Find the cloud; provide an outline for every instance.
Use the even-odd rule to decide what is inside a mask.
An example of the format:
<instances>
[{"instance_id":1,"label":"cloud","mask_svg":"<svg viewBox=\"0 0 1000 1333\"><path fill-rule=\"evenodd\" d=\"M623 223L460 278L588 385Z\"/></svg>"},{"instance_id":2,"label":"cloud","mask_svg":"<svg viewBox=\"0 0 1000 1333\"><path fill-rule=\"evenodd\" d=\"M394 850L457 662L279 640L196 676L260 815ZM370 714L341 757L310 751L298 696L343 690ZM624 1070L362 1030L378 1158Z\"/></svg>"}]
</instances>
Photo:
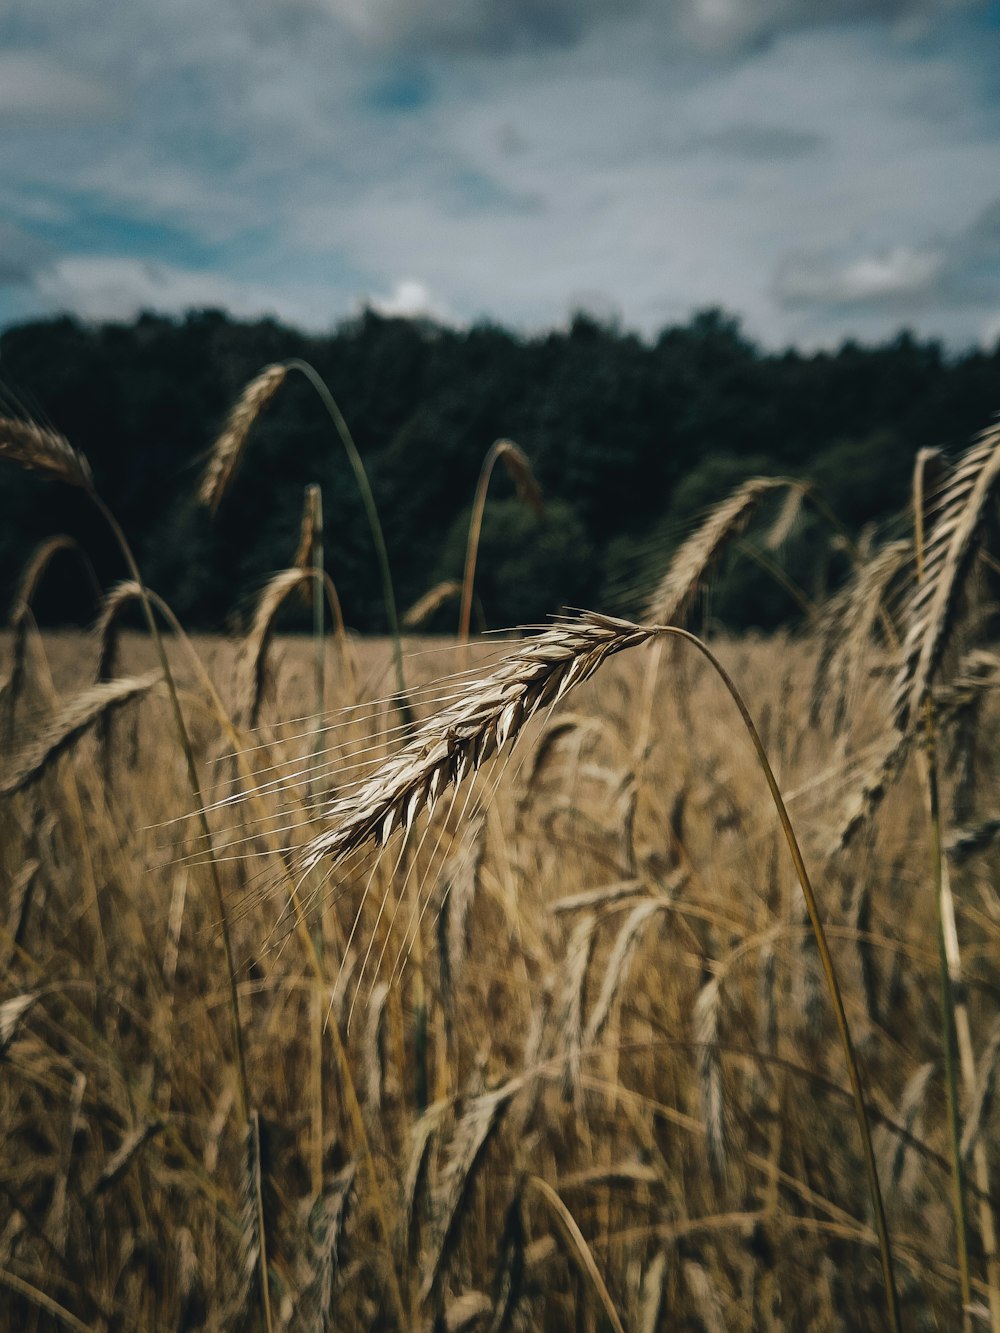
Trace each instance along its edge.
<instances>
[{"instance_id":1,"label":"cloud","mask_svg":"<svg viewBox=\"0 0 1000 1333\"><path fill-rule=\"evenodd\" d=\"M933 291L945 268L945 256L938 250L921 251L900 244L890 249L845 260L822 254L792 254L782 261L775 278L775 296L785 306L819 305L830 307L847 307L872 303L897 305L924 298Z\"/></svg>"},{"instance_id":2,"label":"cloud","mask_svg":"<svg viewBox=\"0 0 1000 1333\"><path fill-rule=\"evenodd\" d=\"M876 21L891 22L901 34L918 34L938 18L975 6L978 0L463 0L309 0L336 18L365 43L374 47L465 55L515 55L519 52L576 45L597 26L621 25L638 18L668 36L672 45L685 40L703 51L720 53L751 48L786 31L826 25Z\"/></svg>"},{"instance_id":3,"label":"cloud","mask_svg":"<svg viewBox=\"0 0 1000 1333\"><path fill-rule=\"evenodd\" d=\"M992 53L975 24L946 20L945 4L668 0L471 0L462 7L443 0L214 0L139 0L111 14L99 0L31 0L32 57L92 90L114 88L117 105L105 113L39 117L5 134L0 214L46 252L4 259L12 279L0 291L0 322L65 307L91 315L219 303L325 327L367 298L390 310L427 310L462 322L484 316L533 329L552 324L583 299L621 312L622 322L649 332L706 304L724 304L764 341L828 342L847 332L890 333L901 310L923 330L966 341L997 309L976 292L995 270L988 210L1000 178L1000 115ZM925 10L941 19L942 40L901 43L884 21ZM0 45L23 35L0 19ZM680 34L680 15L700 29Z\"/></svg>"},{"instance_id":4,"label":"cloud","mask_svg":"<svg viewBox=\"0 0 1000 1333\"><path fill-rule=\"evenodd\" d=\"M681 0L679 11L679 28L694 43L708 49L725 50L744 48L774 39L781 32L817 26L877 21L893 23L901 36L918 35L938 17L949 15L962 8L973 8L978 0Z\"/></svg>"},{"instance_id":5,"label":"cloud","mask_svg":"<svg viewBox=\"0 0 1000 1333\"><path fill-rule=\"evenodd\" d=\"M786 160L810 155L821 150L826 142L826 137L813 131L804 131L793 128L748 122L727 127L691 140L689 146L693 149L707 149L738 158L766 160Z\"/></svg>"},{"instance_id":6,"label":"cloud","mask_svg":"<svg viewBox=\"0 0 1000 1333\"><path fill-rule=\"evenodd\" d=\"M417 279L405 278L398 281L388 295L372 295L359 302L359 308L368 307L387 317L418 318L431 318L443 323L453 324L457 322L453 313L444 301L434 295L425 283Z\"/></svg>"},{"instance_id":7,"label":"cloud","mask_svg":"<svg viewBox=\"0 0 1000 1333\"><path fill-rule=\"evenodd\" d=\"M39 51L0 51L0 121L72 121L106 116L117 108L117 99L109 86L101 80L87 77L61 61Z\"/></svg>"},{"instance_id":8,"label":"cloud","mask_svg":"<svg viewBox=\"0 0 1000 1333\"><path fill-rule=\"evenodd\" d=\"M113 256L79 256L67 255L41 267L32 276L31 282L39 301L52 308L68 309L88 320L128 320L145 310L172 314L193 308L222 307L244 318L276 313L281 305L275 293L242 284L216 274L187 270L158 262Z\"/></svg>"},{"instance_id":9,"label":"cloud","mask_svg":"<svg viewBox=\"0 0 1000 1333\"><path fill-rule=\"evenodd\" d=\"M637 0L465 0L457 5L453 0L320 0L329 12L346 24L353 33L369 44L459 54L504 54L531 48L559 47L575 44L593 24L606 19L622 19L641 7Z\"/></svg>"},{"instance_id":10,"label":"cloud","mask_svg":"<svg viewBox=\"0 0 1000 1333\"><path fill-rule=\"evenodd\" d=\"M49 247L25 230L0 220L0 287L29 285L37 268L50 254Z\"/></svg>"},{"instance_id":11,"label":"cloud","mask_svg":"<svg viewBox=\"0 0 1000 1333\"><path fill-rule=\"evenodd\" d=\"M900 244L885 249L846 257L825 253L790 253L779 263L774 282L775 297L785 308L808 307L835 309L868 307L903 313L929 307L992 310L1000 299L1000 198L992 202L966 227L921 248Z\"/></svg>"}]
</instances>

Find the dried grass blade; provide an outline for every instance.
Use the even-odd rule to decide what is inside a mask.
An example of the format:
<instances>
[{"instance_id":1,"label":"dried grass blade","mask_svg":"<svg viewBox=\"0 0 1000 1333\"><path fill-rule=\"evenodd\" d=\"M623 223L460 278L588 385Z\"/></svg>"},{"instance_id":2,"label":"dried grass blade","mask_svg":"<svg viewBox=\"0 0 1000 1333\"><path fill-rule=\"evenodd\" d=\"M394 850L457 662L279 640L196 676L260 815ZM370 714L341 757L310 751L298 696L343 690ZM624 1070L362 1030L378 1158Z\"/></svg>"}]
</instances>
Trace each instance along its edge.
<instances>
[{"instance_id":1,"label":"dried grass blade","mask_svg":"<svg viewBox=\"0 0 1000 1333\"><path fill-rule=\"evenodd\" d=\"M553 1215L563 1239L568 1256L594 1291L615 1333L624 1333L624 1328L590 1248L576 1221L556 1191L545 1180L533 1175L526 1182L543 1198Z\"/></svg>"}]
</instances>

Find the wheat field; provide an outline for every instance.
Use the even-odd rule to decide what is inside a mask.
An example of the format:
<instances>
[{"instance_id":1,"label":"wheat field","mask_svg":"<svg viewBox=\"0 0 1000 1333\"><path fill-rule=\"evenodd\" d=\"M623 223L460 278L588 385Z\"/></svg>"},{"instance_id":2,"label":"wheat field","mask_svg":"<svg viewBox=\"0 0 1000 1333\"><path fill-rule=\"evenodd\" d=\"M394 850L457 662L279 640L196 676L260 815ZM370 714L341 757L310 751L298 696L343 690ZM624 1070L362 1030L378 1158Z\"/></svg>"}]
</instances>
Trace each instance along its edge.
<instances>
[{"instance_id":1,"label":"wheat field","mask_svg":"<svg viewBox=\"0 0 1000 1333\"><path fill-rule=\"evenodd\" d=\"M94 634L38 632L30 602L54 549L28 567L2 649L0 820L0 1328L35 1329L738 1330L1000 1327L993 1089L1000 1045L1000 899L997 878L1000 659L988 649L998 431L994 426L955 461L916 459L915 508L889 540L852 548L853 577L793 634L691 639L660 627L709 625L701 598L724 546L755 530L775 550L808 496L776 478L747 483L693 527L637 623L575 613L534 632L467 641L470 592L456 640L405 637L401 661L390 641L277 634L277 607L315 584L306 558L266 588L244 638L188 640L163 606L164 639L122 626L122 613L148 603L139 575L108 593ZM95 495L84 459L9 429L0 450Z\"/></svg>"}]
</instances>

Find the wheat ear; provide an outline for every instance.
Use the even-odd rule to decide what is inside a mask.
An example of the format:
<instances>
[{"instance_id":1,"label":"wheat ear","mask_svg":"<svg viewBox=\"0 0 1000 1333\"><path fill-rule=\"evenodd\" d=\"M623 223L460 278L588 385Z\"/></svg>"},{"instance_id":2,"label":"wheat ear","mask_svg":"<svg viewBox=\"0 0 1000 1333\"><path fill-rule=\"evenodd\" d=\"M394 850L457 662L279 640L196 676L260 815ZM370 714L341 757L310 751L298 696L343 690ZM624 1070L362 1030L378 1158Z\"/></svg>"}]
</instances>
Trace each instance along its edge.
<instances>
[{"instance_id":1,"label":"wheat ear","mask_svg":"<svg viewBox=\"0 0 1000 1333\"><path fill-rule=\"evenodd\" d=\"M573 621L562 622L518 647L491 673L465 687L458 700L418 727L409 743L352 792L331 802L325 812L330 827L307 845L303 856L306 870L328 857L338 861L372 838L382 846L397 827L409 830L421 811L432 811L445 790L477 771L486 760L512 742L540 710L559 701L571 688L589 678L609 656L649 640L658 630L590 612Z\"/></svg>"},{"instance_id":2,"label":"wheat ear","mask_svg":"<svg viewBox=\"0 0 1000 1333\"><path fill-rule=\"evenodd\" d=\"M96 685L76 696L57 713L21 758L20 762L0 786L0 796L8 796L22 790L43 775L59 757L96 723L113 711L148 693L161 678L159 671L137 678L129 677Z\"/></svg>"},{"instance_id":3,"label":"wheat ear","mask_svg":"<svg viewBox=\"0 0 1000 1333\"><path fill-rule=\"evenodd\" d=\"M789 486L788 480L783 478L751 478L710 511L704 521L678 549L669 568L650 598L647 609L647 619L660 624L676 623L682 618L709 566L726 544L741 533L765 497L777 489Z\"/></svg>"},{"instance_id":4,"label":"wheat ear","mask_svg":"<svg viewBox=\"0 0 1000 1333\"><path fill-rule=\"evenodd\" d=\"M424 625L437 610L447 601L461 593L461 584L456 580L445 580L433 586L415 602L411 606L402 617L402 625L409 629L416 629Z\"/></svg>"},{"instance_id":5,"label":"wheat ear","mask_svg":"<svg viewBox=\"0 0 1000 1333\"><path fill-rule=\"evenodd\" d=\"M275 396L287 376L287 368L282 363L268 366L247 384L228 416L221 432L215 442L198 491L198 499L213 511L217 510L237 471L249 433L254 423Z\"/></svg>"},{"instance_id":6,"label":"wheat ear","mask_svg":"<svg viewBox=\"0 0 1000 1333\"><path fill-rule=\"evenodd\" d=\"M1000 420L982 434L957 462L938 498L937 517L927 539L922 577L917 585L909 607L908 628L903 647L903 661L895 681L893 691L893 711L897 725L904 730L914 718L933 683L933 679L947 645L965 575L974 553L974 540L985 510L1000 478Z\"/></svg>"},{"instance_id":7,"label":"wheat ear","mask_svg":"<svg viewBox=\"0 0 1000 1333\"><path fill-rule=\"evenodd\" d=\"M90 491L93 486L91 470L86 458L74 448L62 434L33 423L0 417L0 459L6 459L47 476Z\"/></svg>"}]
</instances>

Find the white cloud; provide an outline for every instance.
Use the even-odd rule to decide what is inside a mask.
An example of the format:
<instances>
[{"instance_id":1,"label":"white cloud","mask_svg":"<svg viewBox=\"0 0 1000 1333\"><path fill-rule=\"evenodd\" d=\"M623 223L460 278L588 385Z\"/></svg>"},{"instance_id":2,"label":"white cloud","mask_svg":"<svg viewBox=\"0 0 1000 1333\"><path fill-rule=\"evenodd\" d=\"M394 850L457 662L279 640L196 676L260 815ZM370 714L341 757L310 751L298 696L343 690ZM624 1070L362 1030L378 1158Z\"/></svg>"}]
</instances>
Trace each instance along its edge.
<instances>
[{"instance_id":1,"label":"white cloud","mask_svg":"<svg viewBox=\"0 0 1000 1333\"><path fill-rule=\"evenodd\" d=\"M360 303L387 317L429 317L444 323L456 323L455 317L445 302L435 296L424 282L411 278L405 278L398 281L389 295L371 295Z\"/></svg>"}]
</instances>

